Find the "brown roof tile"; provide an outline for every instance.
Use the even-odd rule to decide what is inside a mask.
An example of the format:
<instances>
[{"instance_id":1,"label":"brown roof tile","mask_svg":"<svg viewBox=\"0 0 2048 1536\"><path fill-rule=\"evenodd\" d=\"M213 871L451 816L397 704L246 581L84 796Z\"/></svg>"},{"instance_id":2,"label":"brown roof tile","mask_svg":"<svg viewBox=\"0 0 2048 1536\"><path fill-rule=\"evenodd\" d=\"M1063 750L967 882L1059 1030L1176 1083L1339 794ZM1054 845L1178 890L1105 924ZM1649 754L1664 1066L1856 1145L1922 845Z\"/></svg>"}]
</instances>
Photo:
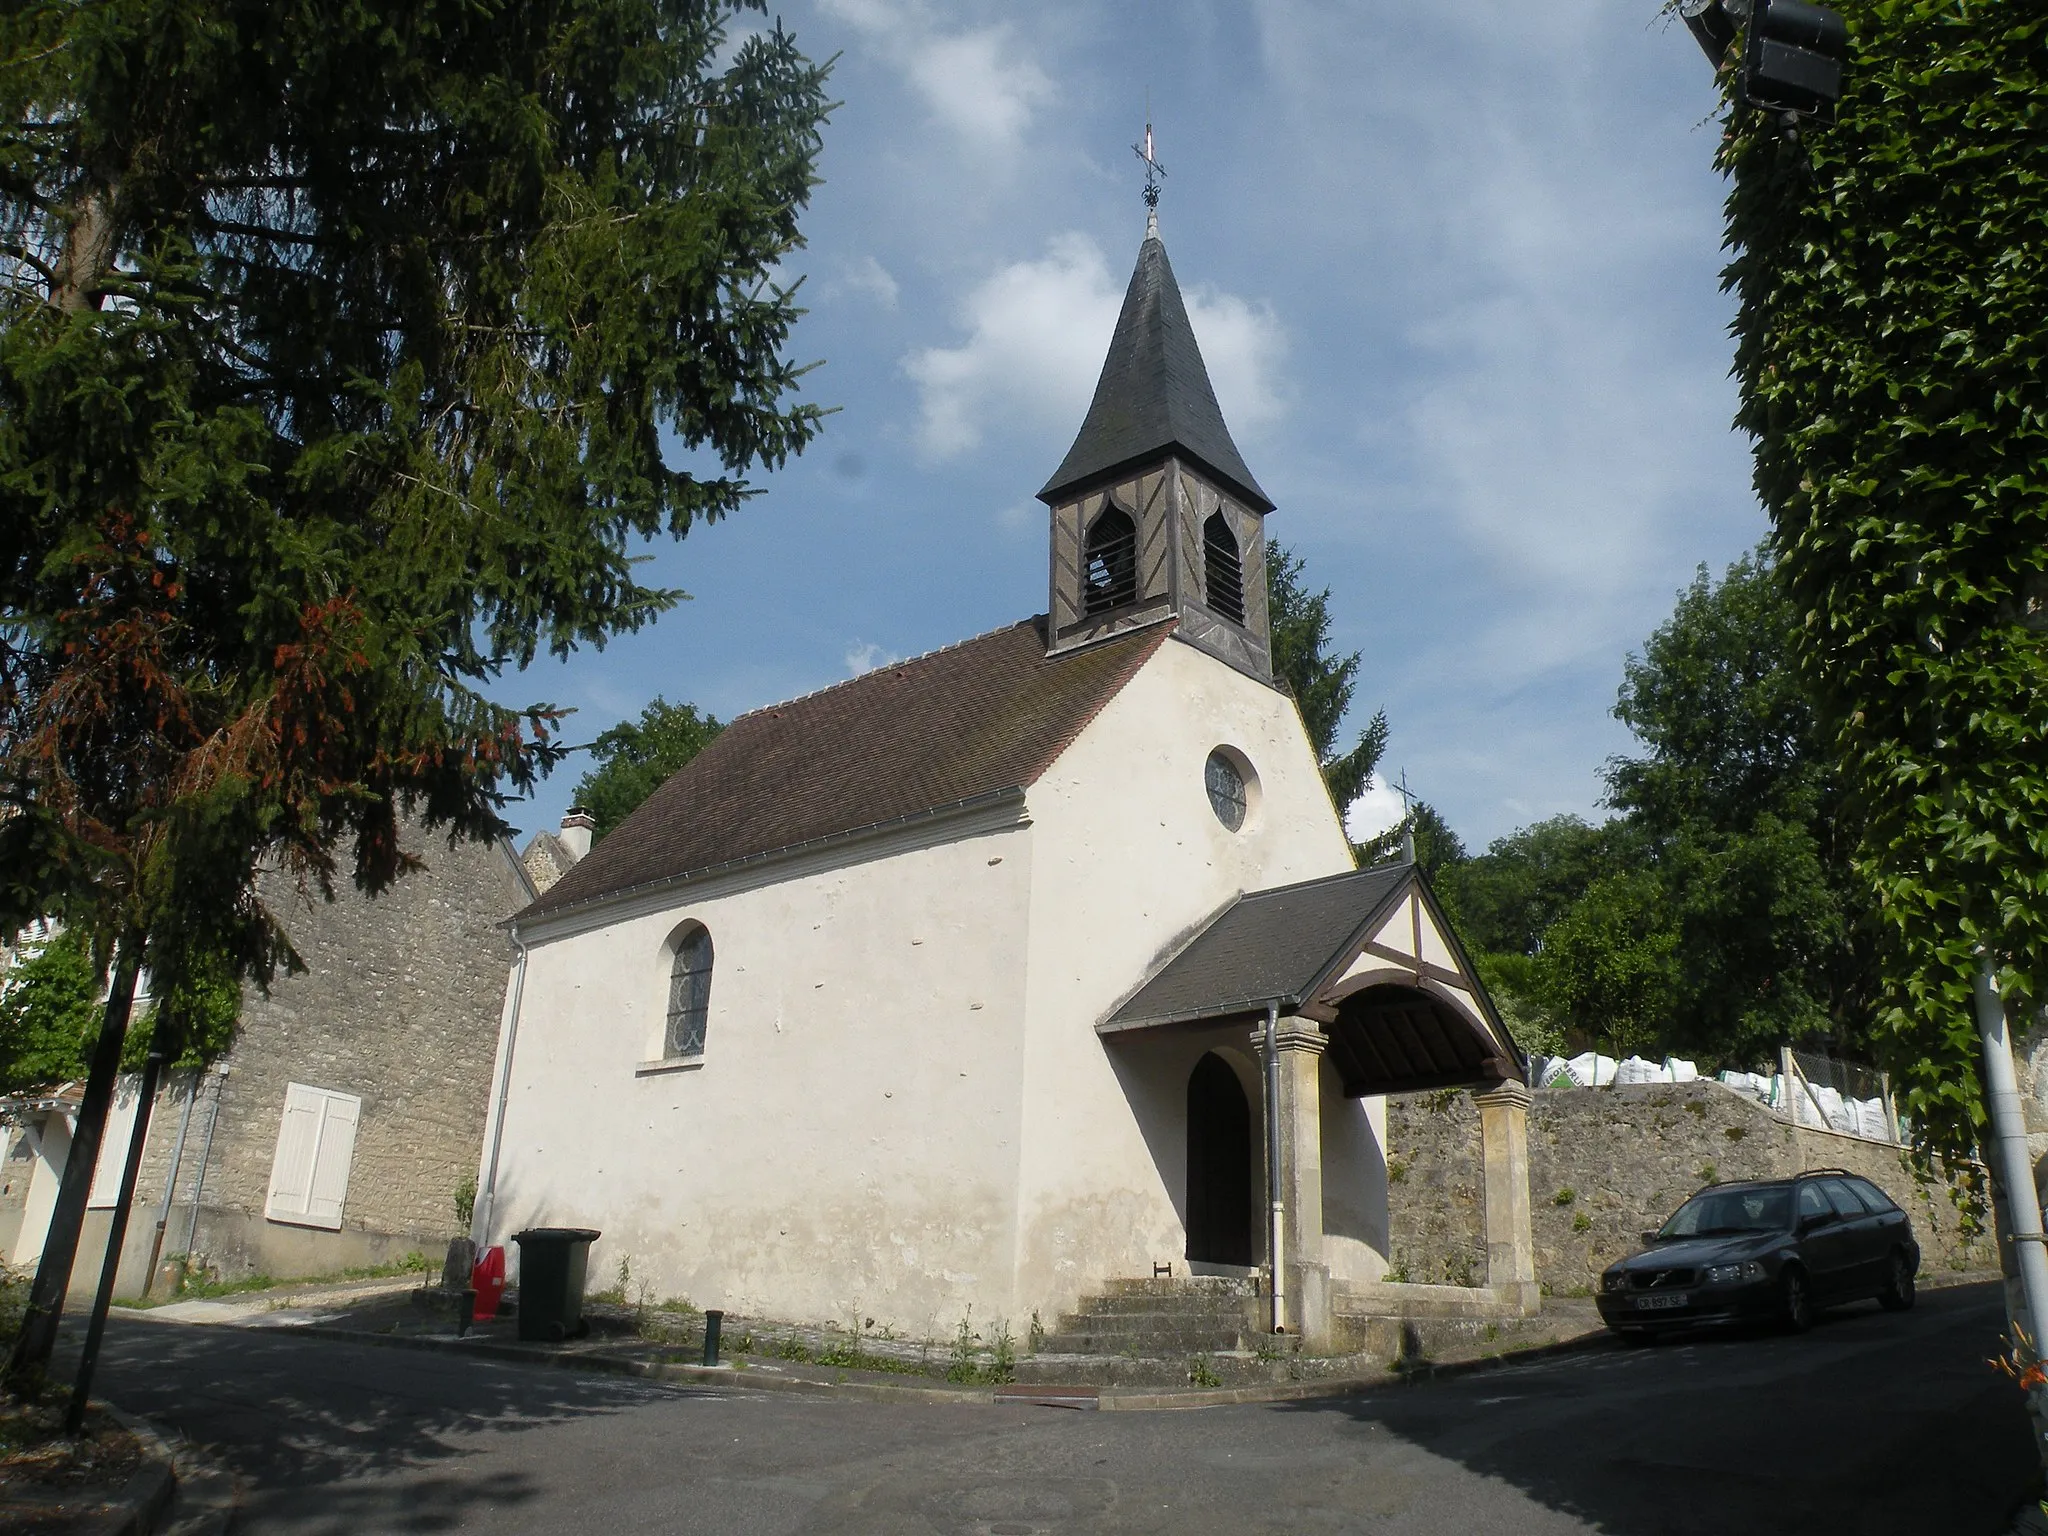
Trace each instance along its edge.
<instances>
[{"instance_id":1,"label":"brown roof tile","mask_svg":"<svg viewBox=\"0 0 2048 1536\"><path fill-rule=\"evenodd\" d=\"M518 917L529 919L732 862L899 819L1034 782L1156 650L1173 626L1161 623L1058 658L1047 658L1042 616L876 671L811 695L741 716Z\"/></svg>"}]
</instances>

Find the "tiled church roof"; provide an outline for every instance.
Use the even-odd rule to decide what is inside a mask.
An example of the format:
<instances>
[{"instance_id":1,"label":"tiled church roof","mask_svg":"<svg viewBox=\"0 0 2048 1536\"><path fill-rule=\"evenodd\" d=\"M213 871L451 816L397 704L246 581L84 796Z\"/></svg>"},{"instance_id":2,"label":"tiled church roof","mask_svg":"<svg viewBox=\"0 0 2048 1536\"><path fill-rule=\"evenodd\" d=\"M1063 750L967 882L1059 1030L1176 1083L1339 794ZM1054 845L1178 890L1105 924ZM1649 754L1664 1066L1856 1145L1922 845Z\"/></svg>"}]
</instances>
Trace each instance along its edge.
<instances>
[{"instance_id":1,"label":"tiled church roof","mask_svg":"<svg viewBox=\"0 0 2048 1536\"><path fill-rule=\"evenodd\" d=\"M924 813L1034 782L1167 637L1172 625L1160 624L1049 659L1042 616L873 672L808 696L741 716L518 917L524 920L752 857Z\"/></svg>"},{"instance_id":2,"label":"tiled church roof","mask_svg":"<svg viewBox=\"0 0 2048 1536\"><path fill-rule=\"evenodd\" d=\"M1108 480L1118 471L1176 450L1195 461L1256 510L1266 513L1272 506L1240 456L1221 413L1163 244L1152 234L1143 243L1088 414L1066 458L1038 496L1050 504L1088 483Z\"/></svg>"}]
</instances>

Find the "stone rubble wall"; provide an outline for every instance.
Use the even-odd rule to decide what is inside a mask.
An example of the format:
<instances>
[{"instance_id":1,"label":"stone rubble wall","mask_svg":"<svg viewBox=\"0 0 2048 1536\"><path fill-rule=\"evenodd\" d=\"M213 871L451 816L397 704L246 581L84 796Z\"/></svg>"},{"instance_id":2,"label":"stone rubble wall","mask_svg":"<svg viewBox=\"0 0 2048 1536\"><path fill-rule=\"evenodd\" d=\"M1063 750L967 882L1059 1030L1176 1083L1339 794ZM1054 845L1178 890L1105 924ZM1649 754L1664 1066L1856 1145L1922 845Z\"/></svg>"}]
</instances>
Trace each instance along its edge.
<instances>
[{"instance_id":1,"label":"stone rubble wall","mask_svg":"<svg viewBox=\"0 0 2048 1536\"><path fill-rule=\"evenodd\" d=\"M1586 1295L1608 1264L1640 1247L1640 1232L1659 1225L1683 1200L1707 1183L1786 1176L1808 1168L1837 1167L1871 1179L1908 1212L1923 1251L1922 1272L1996 1268L1995 1246L1966 1222L1944 1183L1916 1181L1901 1148L1786 1123L1752 1100L1712 1082L1536 1091L1529 1113L1532 1225L1538 1281L1548 1295ZM1454 1091L1389 1099L1387 1127L1393 1277L1420 1283L1481 1284L1485 1273L1478 1113L1469 1094Z\"/></svg>"},{"instance_id":2,"label":"stone rubble wall","mask_svg":"<svg viewBox=\"0 0 2048 1536\"><path fill-rule=\"evenodd\" d=\"M435 1270L458 1227L454 1199L457 1186L477 1174L512 946L498 924L531 899L512 852L501 844L449 842L408 826L407 846L424 864L374 900L344 887L333 903L302 898L282 876L264 876L260 893L288 931L308 970L276 979L268 995L249 987L225 1074L209 1073L198 1088L168 1213L163 1198L194 1073L171 1073L154 1105L115 1294L135 1297L154 1279L150 1258L184 1253L190 1236L197 1264L229 1280L256 1273L295 1278L399 1261L417 1250ZM339 1231L269 1220L266 1203L287 1088L294 1082L355 1095L362 1104ZM73 1295L89 1294L96 1284L111 1224L108 1209L88 1211L73 1272ZM26 1163L8 1162L0 1184L25 1183ZM7 1192L0 1196L0 1236L5 1232Z\"/></svg>"}]
</instances>

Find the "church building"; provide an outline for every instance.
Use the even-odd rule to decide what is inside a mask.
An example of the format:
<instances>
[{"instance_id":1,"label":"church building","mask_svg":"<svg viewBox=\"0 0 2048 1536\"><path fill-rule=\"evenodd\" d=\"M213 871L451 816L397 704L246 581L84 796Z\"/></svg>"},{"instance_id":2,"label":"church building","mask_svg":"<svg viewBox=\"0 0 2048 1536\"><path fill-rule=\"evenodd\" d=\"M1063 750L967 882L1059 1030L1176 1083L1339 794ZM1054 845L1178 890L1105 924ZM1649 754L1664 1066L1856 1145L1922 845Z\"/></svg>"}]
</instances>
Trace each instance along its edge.
<instances>
[{"instance_id":1,"label":"church building","mask_svg":"<svg viewBox=\"0 0 2048 1536\"><path fill-rule=\"evenodd\" d=\"M1405 862L1358 870L1293 699L1272 673L1264 521L1273 510L1224 423L1155 222L1148 228L1087 417L1039 498L1050 508L1047 612L739 719L517 917L474 1232L486 1244L536 1224L601 1228L591 1273L608 1278L622 1257L655 1295L792 1321L870 1318L911 1335L948 1335L960 1320L1051 1318L1115 1278L1215 1274L1257 1279L1275 1325L1318 1339L1335 1293L1381 1280L1389 1258L1384 1094L1465 1085L1481 1092L1488 1132L1489 1278L1512 1305L1534 1306L1525 1187L1509 1191L1521 1151L1524 1064L1418 871Z\"/></svg>"}]
</instances>

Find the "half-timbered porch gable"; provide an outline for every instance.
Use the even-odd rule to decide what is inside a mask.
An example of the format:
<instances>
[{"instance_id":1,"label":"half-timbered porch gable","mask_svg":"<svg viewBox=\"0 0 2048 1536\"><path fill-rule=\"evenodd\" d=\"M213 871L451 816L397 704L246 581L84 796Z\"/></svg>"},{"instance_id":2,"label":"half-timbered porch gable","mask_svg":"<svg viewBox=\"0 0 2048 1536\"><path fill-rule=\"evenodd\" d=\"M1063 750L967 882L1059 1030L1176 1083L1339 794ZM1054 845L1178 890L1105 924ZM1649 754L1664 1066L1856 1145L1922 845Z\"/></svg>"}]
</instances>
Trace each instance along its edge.
<instances>
[{"instance_id":1,"label":"half-timbered porch gable","mask_svg":"<svg viewBox=\"0 0 2048 1536\"><path fill-rule=\"evenodd\" d=\"M1280 888L1244 893L1165 959L1131 996L1096 1026L1105 1038L1199 1022L1263 1018L1269 1009L1316 1022L1330 1038L1330 1054L1349 1097L1525 1080L1524 1060L1418 866L1388 864Z\"/></svg>"}]
</instances>

